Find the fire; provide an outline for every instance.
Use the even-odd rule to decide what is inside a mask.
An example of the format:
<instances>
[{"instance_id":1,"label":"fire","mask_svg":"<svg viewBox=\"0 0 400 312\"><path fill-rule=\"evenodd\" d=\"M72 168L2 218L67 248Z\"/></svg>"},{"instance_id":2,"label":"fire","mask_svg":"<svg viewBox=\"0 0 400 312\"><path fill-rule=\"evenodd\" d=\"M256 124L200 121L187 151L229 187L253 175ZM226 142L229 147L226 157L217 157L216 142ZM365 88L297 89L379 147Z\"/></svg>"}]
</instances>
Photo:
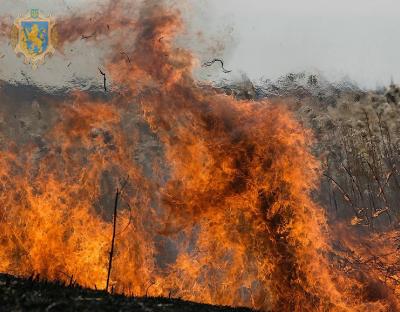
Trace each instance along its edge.
<instances>
[{"instance_id":1,"label":"fire","mask_svg":"<svg viewBox=\"0 0 400 312\"><path fill-rule=\"evenodd\" d=\"M113 289L117 292L137 295L170 296L207 303L252 307L269 311L329 311L376 311L396 307L396 298L366 301L362 296L363 284L351 275L346 275L329 262L331 252L329 232L323 212L311 198L310 192L318 186L319 164L309 151L311 134L300 125L284 106L267 102L241 101L217 93L210 87L199 87L191 74L197 63L192 53L174 45L174 36L184 28L179 12L153 1L140 2L141 11L125 23L126 17L121 2L115 2L92 21L78 17L63 21L60 27L61 45L79 38L78 30L100 29L92 39L98 41L106 32L102 17L112 17L113 47L107 69L115 91L111 100L100 100L78 92L71 95L69 103L59 105L57 119L43 138L45 145L14 143L0 149L0 271L28 276L34 272L48 279L71 280L88 287L105 288L112 227L111 214L115 189L126 180L119 212L114 260L111 277ZM122 53L133 43L134 48L128 52L129 62Z\"/></svg>"}]
</instances>

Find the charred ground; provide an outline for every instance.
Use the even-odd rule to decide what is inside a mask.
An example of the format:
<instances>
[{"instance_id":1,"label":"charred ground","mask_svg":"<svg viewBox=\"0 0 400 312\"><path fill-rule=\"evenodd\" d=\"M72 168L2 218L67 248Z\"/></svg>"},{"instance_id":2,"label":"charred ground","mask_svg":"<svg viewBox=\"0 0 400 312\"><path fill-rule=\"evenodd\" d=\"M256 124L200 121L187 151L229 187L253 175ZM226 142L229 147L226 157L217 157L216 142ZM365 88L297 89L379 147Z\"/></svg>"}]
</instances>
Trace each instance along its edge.
<instances>
[{"instance_id":1,"label":"charred ground","mask_svg":"<svg viewBox=\"0 0 400 312\"><path fill-rule=\"evenodd\" d=\"M6 274L0 274L0 303L1 311L7 312L16 311L122 311L155 312L161 311L168 312L192 312L196 311L201 312L251 312L252 310L244 308L239 308L221 307L201 304L185 301L179 299L147 297L140 298L117 295L113 295L100 291L82 288L74 284L72 279L70 284L42 281L37 277L32 277L28 279L17 278Z\"/></svg>"}]
</instances>

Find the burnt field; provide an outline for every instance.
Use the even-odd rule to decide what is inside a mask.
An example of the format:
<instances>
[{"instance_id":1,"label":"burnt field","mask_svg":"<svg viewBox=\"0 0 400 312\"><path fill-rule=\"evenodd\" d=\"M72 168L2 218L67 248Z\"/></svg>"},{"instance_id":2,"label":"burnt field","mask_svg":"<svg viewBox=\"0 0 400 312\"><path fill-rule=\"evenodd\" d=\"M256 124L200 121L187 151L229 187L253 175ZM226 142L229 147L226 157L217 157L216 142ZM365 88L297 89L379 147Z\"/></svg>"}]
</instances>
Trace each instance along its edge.
<instances>
[{"instance_id":1,"label":"burnt field","mask_svg":"<svg viewBox=\"0 0 400 312\"><path fill-rule=\"evenodd\" d=\"M0 274L0 303L1 311L7 312L16 311L123 311L156 312L160 311L171 312L178 312L176 311L189 312L195 311L204 312L250 312L250 309L240 308L219 307L201 304L175 299L149 297L143 298L128 297L121 295L112 295L105 292L82 288L74 284L72 279L69 284L43 281L38 277L33 277L26 279L18 278L4 274Z\"/></svg>"}]
</instances>

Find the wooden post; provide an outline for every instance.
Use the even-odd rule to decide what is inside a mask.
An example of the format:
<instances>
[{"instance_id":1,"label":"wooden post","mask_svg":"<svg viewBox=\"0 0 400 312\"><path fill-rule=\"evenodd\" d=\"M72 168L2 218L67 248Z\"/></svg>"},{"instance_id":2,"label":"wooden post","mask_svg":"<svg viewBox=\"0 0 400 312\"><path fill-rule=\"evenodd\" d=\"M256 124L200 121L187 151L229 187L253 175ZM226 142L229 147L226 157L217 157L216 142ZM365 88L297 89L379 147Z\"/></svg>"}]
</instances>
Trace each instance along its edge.
<instances>
[{"instance_id":1,"label":"wooden post","mask_svg":"<svg viewBox=\"0 0 400 312\"><path fill-rule=\"evenodd\" d=\"M113 232L112 236L111 247L109 257L108 273L107 277L106 288L105 290L108 292L109 287L109 283L112 266L113 255L114 251L114 245L116 233L117 213L118 202L120 193L119 189L117 188L115 199L114 209L113 224Z\"/></svg>"}]
</instances>

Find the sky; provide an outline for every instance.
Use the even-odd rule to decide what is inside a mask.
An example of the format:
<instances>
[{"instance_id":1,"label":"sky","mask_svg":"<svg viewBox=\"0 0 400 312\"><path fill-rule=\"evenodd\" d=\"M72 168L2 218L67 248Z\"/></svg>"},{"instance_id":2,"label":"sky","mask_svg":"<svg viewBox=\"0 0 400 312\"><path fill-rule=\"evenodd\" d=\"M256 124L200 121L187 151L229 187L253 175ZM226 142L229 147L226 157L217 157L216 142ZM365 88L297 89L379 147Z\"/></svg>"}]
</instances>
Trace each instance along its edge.
<instances>
[{"instance_id":1,"label":"sky","mask_svg":"<svg viewBox=\"0 0 400 312\"><path fill-rule=\"evenodd\" d=\"M399 14L400 2L391 0L296 0L213 0L215 19L229 21L234 25L234 36L237 43L229 59L229 66L237 70L241 69L253 78L263 77L272 78L289 72L306 70L320 72L330 79L335 80L346 77L357 82L363 86L372 88L390 82L391 78L400 83L400 42L399 38L400 22Z\"/></svg>"},{"instance_id":2,"label":"sky","mask_svg":"<svg viewBox=\"0 0 400 312\"><path fill-rule=\"evenodd\" d=\"M400 84L400 41L398 37L400 26L399 10L400 2L392 0L244 0L188 0L192 7L187 19L193 31L202 30L207 40L200 44L187 39L185 44L196 52L201 62L213 57L224 57L225 67L233 71L226 78L235 77L243 73L253 80L264 79L275 79L290 72L306 71L320 73L330 80L350 79L365 88L373 88L389 84L392 79ZM46 74L50 71L57 71L63 73L55 80L71 79L71 75L62 71L72 57L74 61L70 71L83 80L97 74L98 59L102 55L94 46L85 47L80 43L76 43L81 52L79 56L69 55L52 59L34 73L15 56L6 44L0 45L0 52L7 56L0 59L0 79L14 78L21 79L26 77L41 83L54 83L54 78ZM95 5L101 0L55 0L51 1L37 0L22 1L16 0L0 0L0 16L6 14L15 15L25 13L29 8L36 7L55 15ZM214 79L221 76L216 69L206 70L200 77Z\"/></svg>"}]
</instances>

